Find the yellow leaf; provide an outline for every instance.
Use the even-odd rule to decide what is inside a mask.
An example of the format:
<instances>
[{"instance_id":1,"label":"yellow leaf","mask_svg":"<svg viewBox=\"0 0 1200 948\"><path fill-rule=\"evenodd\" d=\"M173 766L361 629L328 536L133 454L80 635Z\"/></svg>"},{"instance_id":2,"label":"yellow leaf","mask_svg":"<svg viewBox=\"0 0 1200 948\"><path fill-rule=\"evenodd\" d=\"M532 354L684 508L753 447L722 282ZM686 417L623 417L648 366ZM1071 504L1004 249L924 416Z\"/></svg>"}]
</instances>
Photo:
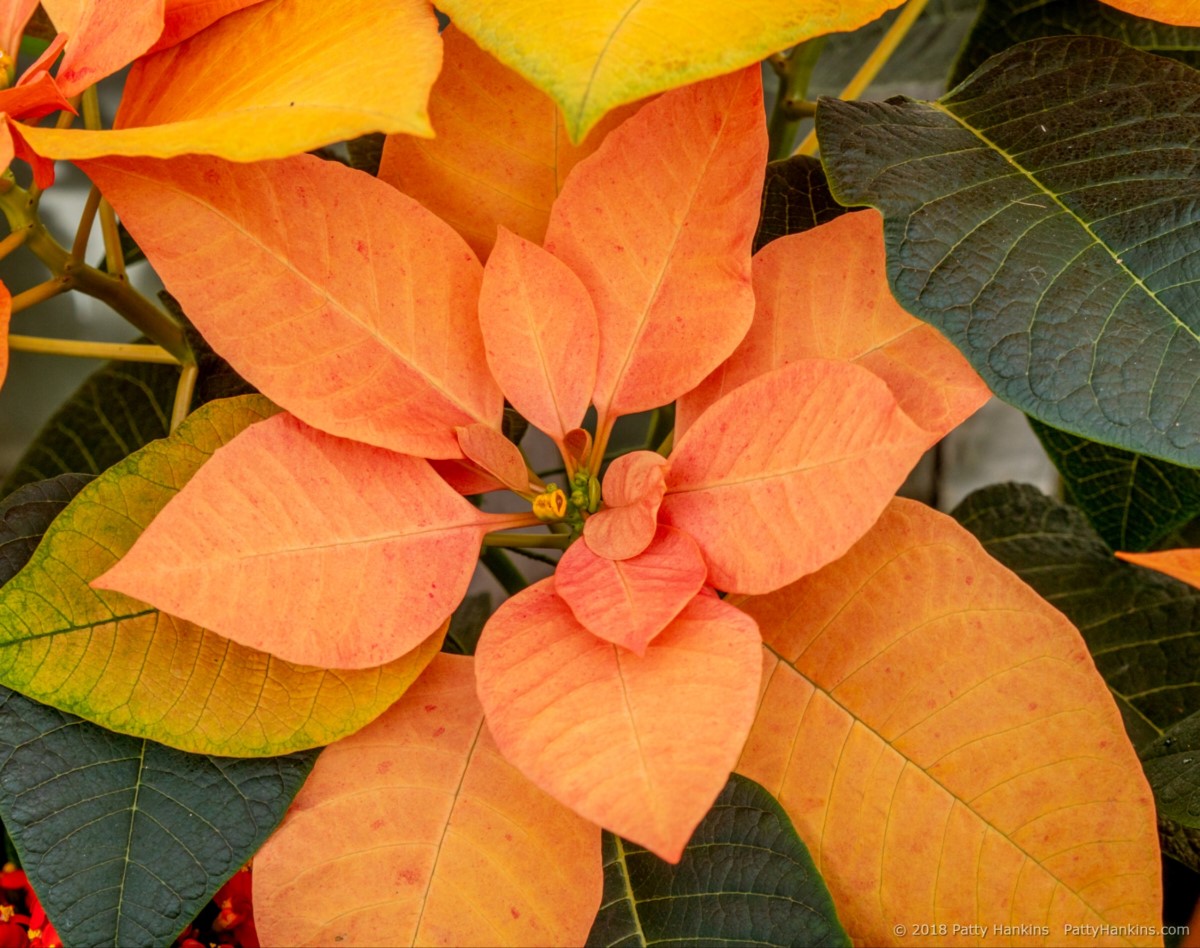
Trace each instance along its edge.
<instances>
[{"instance_id":1,"label":"yellow leaf","mask_svg":"<svg viewBox=\"0 0 1200 948\"><path fill-rule=\"evenodd\" d=\"M860 944L1152 944L1160 910L1159 855L1153 799L1116 707L1077 630L948 518L911 501L896 500L873 528L846 556L813 575L767 596L732 600L758 621L766 646L765 689L738 770L765 786L784 806L813 855L848 932ZM1081 936L1069 926L1144 926L1142 933ZM955 926L981 925L985 935L953 930ZM905 936L903 924L934 926ZM1035 925L1025 936L1005 926Z\"/></svg>"},{"instance_id":2,"label":"yellow leaf","mask_svg":"<svg viewBox=\"0 0 1200 948\"><path fill-rule=\"evenodd\" d=\"M804 3L793 0L745 0L736 4L717 0L442 0L438 7L481 46L552 97L562 109L571 138L578 143L609 110L645 96L729 72L815 36L855 29L899 5L902 0L843 0L839 2Z\"/></svg>"},{"instance_id":3,"label":"yellow leaf","mask_svg":"<svg viewBox=\"0 0 1200 948\"><path fill-rule=\"evenodd\" d=\"M57 159L85 159L108 155L167 157L189 153L213 154L241 162L290 155L373 131L432 135L425 104L441 63L441 44L432 10L421 0L270 0L226 16L188 40L140 59L130 71L114 131L64 130L21 125L20 132L37 153Z\"/></svg>"}]
</instances>

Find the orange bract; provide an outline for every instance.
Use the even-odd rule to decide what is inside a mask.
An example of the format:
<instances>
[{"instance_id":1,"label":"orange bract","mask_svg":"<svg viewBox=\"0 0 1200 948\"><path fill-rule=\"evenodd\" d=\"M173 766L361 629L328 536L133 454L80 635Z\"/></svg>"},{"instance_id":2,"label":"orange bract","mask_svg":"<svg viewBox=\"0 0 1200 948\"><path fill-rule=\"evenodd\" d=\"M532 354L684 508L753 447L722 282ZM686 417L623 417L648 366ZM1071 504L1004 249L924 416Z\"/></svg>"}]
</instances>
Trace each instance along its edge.
<instances>
[{"instance_id":1,"label":"orange bract","mask_svg":"<svg viewBox=\"0 0 1200 948\"><path fill-rule=\"evenodd\" d=\"M112 159L81 164L115 207L172 292L213 347L261 391L311 425L334 434L417 456L450 458L462 456L454 429L478 421L498 427L504 399L486 371L476 306L483 269L458 234L413 201L364 174L307 155L297 157L245 166L198 156L170 160ZM210 278L219 269L224 280Z\"/></svg>"},{"instance_id":2,"label":"orange bract","mask_svg":"<svg viewBox=\"0 0 1200 948\"><path fill-rule=\"evenodd\" d=\"M801 359L824 358L857 363L886 381L902 409L936 441L978 409L991 396L987 387L956 348L933 327L914 318L899 306L888 287L881 217L874 209L845 215L819 227L772 241L753 258L753 277L756 305L753 324L733 355L695 389L680 398L676 418L677 436L686 431L702 411L721 395L770 370Z\"/></svg>"},{"instance_id":3,"label":"orange bract","mask_svg":"<svg viewBox=\"0 0 1200 948\"><path fill-rule=\"evenodd\" d=\"M1115 552L1115 556L1127 562L1160 572L1194 586L1200 587L1200 549L1170 549L1155 552L1143 553Z\"/></svg>"},{"instance_id":4,"label":"orange bract","mask_svg":"<svg viewBox=\"0 0 1200 948\"><path fill-rule=\"evenodd\" d=\"M600 353L594 400L602 416L625 414L665 405L693 387L733 351L754 315L748 255L758 216L767 144L758 67L662 95L608 135L598 151L575 167L552 211L545 247L571 267L593 298L599 323Z\"/></svg>"},{"instance_id":5,"label":"orange bract","mask_svg":"<svg viewBox=\"0 0 1200 948\"><path fill-rule=\"evenodd\" d=\"M129 554L94 583L152 603L173 615L198 622L232 640L298 663L336 668L364 668L388 662L413 649L444 622L465 594L485 532L512 525L513 518L483 513L457 495L423 460L324 435L283 414L251 427L217 452L143 533Z\"/></svg>"},{"instance_id":6,"label":"orange bract","mask_svg":"<svg viewBox=\"0 0 1200 948\"><path fill-rule=\"evenodd\" d=\"M1172 24L1177 26L1194 27L1200 26L1200 0L1102 0L1108 5L1135 16Z\"/></svg>"},{"instance_id":7,"label":"orange bract","mask_svg":"<svg viewBox=\"0 0 1200 948\"><path fill-rule=\"evenodd\" d=\"M151 47L163 32L165 0L42 0L42 4L58 31L70 37L65 54L56 74L57 81L66 96L75 96L94 83L122 68Z\"/></svg>"},{"instance_id":8,"label":"orange bract","mask_svg":"<svg viewBox=\"0 0 1200 948\"><path fill-rule=\"evenodd\" d=\"M166 0L164 28L158 39L148 52L155 52L186 40L226 15L264 1L260 0Z\"/></svg>"},{"instance_id":9,"label":"orange bract","mask_svg":"<svg viewBox=\"0 0 1200 948\"><path fill-rule=\"evenodd\" d=\"M437 137L425 140L399 134L387 137L378 177L416 199L456 228L484 261L495 243L498 227L506 228L523 238L540 244L544 237L552 205L574 164L594 151L607 133L635 111L633 106L612 112L578 147L570 142L560 113L554 102L475 44L452 24L442 33L446 62L430 94L429 113Z\"/></svg>"},{"instance_id":10,"label":"orange bract","mask_svg":"<svg viewBox=\"0 0 1200 948\"><path fill-rule=\"evenodd\" d=\"M921 905L923 923L985 926L988 943L1025 943L1013 932L1002 938L1003 927L1033 920L1048 927L1047 944L1061 944L1065 925L1156 926L1160 911L1159 856L1153 798L1116 708L1077 631L950 519L913 502L897 500L850 553L815 575L768 596L740 600L740 606L758 620L767 646L765 692L738 770L763 784L786 808L829 886L840 916L856 943L906 945L893 926ZM1093 944L1153 944L1155 938L1113 935ZM930 944L962 944L952 934L938 939L933 931Z\"/></svg>"},{"instance_id":11,"label":"orange bract","mask_svg":"<svg viewBox=\"0 0 1200 948\"><path fill-rule=\"evenodd\" d=\"M759 679L759 639L752 619L716 598L698 596L649 645L642 657L598 638L577 622L564 601L554 592L552 580L545 580L508 599L490 620L476 652L478 687L489 725L502 752L533 781L576 812L676 863L690 835L725 783L753 717Z\"/></svg>"},{"instance_id":12,"label":"orange bract","mask_svg":"<svg viewBox=\"0 0 1200 948\"><path fill-rule=\"evenodd\" d=\"M519 946L583 944L601 899L600 831L537 789L500 756L486 727L475 691L471 658L441 654L400 701L361 732L325 749L280 829L265 844L254 861L254 913L263 944L366 947L378 945Z\"/></svg>"},{"instance_id":13,"label":"orange bract","mask_svg":"<svg viewBox=\"0 0 1200 948\"><path fill-rule=\"evenodd\" d=\"M656 452L642 450L619 456L610 465L603 480L603 499L606 507L587 519L584 531L585 543L598 555L615 560L625 559L643 552L655 536L659 509L665 492L668 461Z\"/></svg>"}]
</instances>

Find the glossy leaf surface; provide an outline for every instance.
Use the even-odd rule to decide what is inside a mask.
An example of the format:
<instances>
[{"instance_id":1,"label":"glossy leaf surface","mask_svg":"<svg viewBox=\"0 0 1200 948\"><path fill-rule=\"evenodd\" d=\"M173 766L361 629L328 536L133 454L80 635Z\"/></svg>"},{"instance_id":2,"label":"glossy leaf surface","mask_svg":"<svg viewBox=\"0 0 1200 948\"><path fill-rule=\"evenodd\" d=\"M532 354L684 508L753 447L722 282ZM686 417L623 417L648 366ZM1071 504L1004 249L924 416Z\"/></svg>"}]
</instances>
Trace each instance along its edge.
<instances>
[{"instance_id":1,"label":"glossy leaf surface","mask_svg":"<svg viewBox=\"0 0 1200 948\"><path fill-rule=\"evenodd\" d=\"M1080 513L1026 485L996 485L973 493L954 512L955 518L978 538L990 555L1015 572L1080 629L1098 669L1114 693L1135 746L1140 747L1161 736L1164 730L1200 710L1200 591L1174 579L1118 561Z\"/></svg>"},{"instance_id":2,"label":"glossy leaf surface","mask_svg":"<svg viewBox=\"0 0 1200 948\"><path fill-rule=\"evenodd\" d=\"M309 771L316 752L301 752L285 757L238 759L187 754L148 740L119 735L0 688L0 814L43 905L66 944L92 945L155 946L169 943L208 902L225 880L252 856L278 822Z\"/></svg>"},{"instance_id":3,"label":"glossy leaf surface","mask_svg":"<svg viewBox=\"0 0 1200 948\"><path fill-rule=\"evenodd\" d=\"M948 85L957 85L990 57L1022 41L1047 36L1070 34L1106 36L1146 52L1175 59L1195 67L1200 65L1200 29L1174 26L1122 12L1116 6L1090 0L1041 0L1031 3L1026 0L985 0L954 66Z\"/></svg>"},{"instance_id":4,"label":"glossy leaf surface","mask_svg":"<svg viewBox=\"0 0 1200 948\"><path fill-rule=\"evenodd\" d=\"M118 590L244 645L292 662L329 668L370 668L402 657L435 633L466 594L484 534L496 519L463 500L424 460L325 435L284 413L254 426L216 453L145 531L121 561L93 582L97 588Z\"/></svg>"},{"instance_id":5,"label":"glossy leaf surface","mask_svg":"<svg viewBox=\"0 0 1200 948\"><path fill-rule=\"evenodd\" d=\"M767 143L757 67L661 96L608 135L599 150L576 166L553 208L544 246L576 272L595 303L600 333L600 352L594 401L599 409L622 415L667 404L692 387L731 352L748 327L754 310L749 280L750 247L756 223Z\"/></svg>"},{"instance_id":6,"label":"glossy leaf surface","mask_svg":"<svg viewBox=\"0 0 1200 948\"><path fill-rule=\"evenodd\" d=\"M755 254L771 241L790 234L799 233L828 222L848 211L833 197L819 159L808 155L797 155L785 160L770 162L767 166L763 189L760 218L753 245Z\"/></svg>"},{"instance_id":7,"label":"glossy leaf surface","mask_svg":"<svg viewBox=\"0 0 1200 948\"><path fill-rule=\"evenodd\" d=\"M961 349L996 394L1053 427L1179 464L1200 464L1200 390L1193 386L1200 345L1196 286L1197 181L1193 143L1200 130L1200 74L1188 67L1097 37L1062 37L1026 42L994 58L965 83L937 102L825 103L816 121L834 192L843 202L876 205L885 213L889 280L902 306L938 327Z\"/></svg>"},{"instance_id":8,"label":"glossy leaf surface","mask_svg":"<svg viewBox=\"0 0 1200 948\"><path fill-rule=\"evenodd\" d=\"M160 945L169 941L194 917L231 873L248 860L280 818L316 758L314 751L270 759L235 760L186 754L149 741L121 736L0 687L0 816L47 913L68 944ZM85 475L63 475L52 480L27 486L0 505L0 587L21 568L58 512L90 478Z\"/></svg>"},{"instance_id":9,"label":"glossy leaf surface","mask_svg":"<svg viewBox=\"0 0 1200 948\"><path fill-rule=\"evenodd\" d=\"M874 522L928 444L928 436L903 413L884 382L860 366L826 360L802 360L757 377L712 405L687 431L674 450L659 520L688 532L699 543L709 567L709 584L726 591L765 592L781 587L841 556Z\"/></svg>"},{"instance_id":10,"label":"glossy leaf surface","mask_svg":"<svg viewBox=\"0 0 1200 948\"><path fill-rule=\"evenodd\" d=\"M885 380L903 411L936 440L961 423L990 397L989 390L963 356L933 328L909 315L896 303L887 285L881 220L873 210L844 216L804 233L781 238L754 256L753 277L756 308L752 326L734 354L696 389L679 399L676 433L684 431L707 406L746 381L801 358L822 358L857 363Z\"/></svg>"},{"instance_id":11,"label":"glossy leaf surface","mask_svg":"<svg viewBox=\"0 0 1200 948\"><path fill-rule=\"evenodd\" d=\"M753 64L773 52L826 33L856 29L897 4L891 0L848 0L799 7L784 0L756 0L736 5L688 0L572 0L566 4L540 0L490 0L486 3L447 0L441 6L453 21L477 42L550 95L563 111L572 138L578 142L609 110L624 103Z\"/></svg>"},{"instance_id":12,"label":"glossy leaf surface","mask_svg":"<svg viewBox=\"0 0 1200 948\"><path fill-rule=\"evenodd\" d=\"M540 247L501 229L494 252L486 265L479 302L479 317L489 366L510 403L532 424L561 444L567 433L581 425L595 384L599 339L594 306L584 286L568 267Z\"/></svg>"},{"instance_id":13,"label":"glossy leaf surface","mask_svg":"<svg viewBox=\"0 0 1200 948\"><path fill-rule=\"evenodd\" d=\"M261 757L324 744L356 730L396 700L435 653L442 637L435 634L415 652L385 667L351 672L293 665L234 643L119 594L90 589L88 583L113 565L132 545L142 530L218 447L273 410L262 398L214 402L190 416L170 439L151 443L89 484L56 520L27 566L0 591L0 684L118 732L197 752Z\"/></svg>"},{"instance_id":14,"label":"glossy leaf surface","mask_svg":"<svg viewBox=\"0 0 1200 948\"><path fill-rule=\"evenodd\" d=\"M20 132L38 154L61 159L89 159L107 155L142 155L162 158L186 154L216 154L239 162L278 158L374 131L431 135L426 108L427 95L441 64L441 46L432 10L420 0L268 0L225 17L188 40L140 60L129 73L114 130L88 131L20 126Z\"/></svg>"},{"instance_id":15,"label":"glossy leaf surface","mask_svg":"<svg viewBox=\"0 0 1200 948\"><path fill-rule=\"evenodd\" d=\"M678 866L667 865L643 848L605 832L604 837L605 890L603 903L588 938L587 946L631 946L637 948L678 941L702 945L823 946L850 946L828 893L806 849L781 806L764 790L749 779L734 773L697 829Z\"/></svg>"},{"instance_id":16,"label":"glossy leaf surface","mask_svg":"<svg viewBox=\"0 0 1200 948\"><path fill-rule=\"evenodd\" d=\"M263 944L374 946L385 932L387 943L397 945L506 946L581 944L599 904L602 887L598 830L539 791L499 754L487 730L475 691L472 659L442 654L398 703L364 730L326 749L283 825L255 858L254 903L257 928Z\"/></svg>"},{"instance_id":17,"label":"glossy leaf surface","mask_svg":"<svg viewBox=\"0 0 1200 948\"><path fill-rule=\"evenodd\" d=\"M1200 514L1200 471L1093 442L1031 421L1033 429L1062 477L1068 497L1088 518L1092 525L1112 549L1139 551L1151 546Z\"/></svg>"},{"instance_id":18,"label":"glossy leaf surface","mask_svg":"<svg viewBox=\"0 0 1200 948\"><path fill-rule=\"evenodd\" d=\"M551 207L573 165L596 149L607 133L637 109L629 106L610 114L578 147L570 142L561 113L550 98L484 51L453 24L442 32L446 60L430 95L429 111L436 138L420 139L407 135L390 135L386 141L378 177L416 199L454 227L483 261L487 259L500 226L522 237L539 245L545 234Z\"/></svg>"},{"instance_id":19,"label":"glossy leaf surface","mask_svg":"<svg viewBox=\"0 0 1200 948\"><path fill-rule=\"evenodd\" d=\"M587 543L574 543L563 555L555 572L555 591L566 601L577 620L596 636L644 656L646 645L673 620L702 589L708 569L699 548L686 533L661 525L648 546L638 554L627 559L615 560L594 553Z\"/></svg>"},{"instance_id":20,"label":"glossy leaf surface","mask_svg":"<svg viewBox=\"0 0 1200 948\"><path fill-rule=\"evenodd\" d=\"M914 503L897 500L851 552L819 573L771 595L740 601L760 624L766 645L766 687L738 771L758 781L782 803L813 855L854 942L876 945L905 944L895 920L922 905L930 923L1004 925L1035 918L1048 927L1050 944L1071 924L1155 925L1160 909L1159 857L1152 797L1114 705L1076 629L1031 590L986 555L975 540L948 518ZM1100 937L1097 943L1154 944L1154 936ZM924 933L924 944L957 944L963 933L938 938L935 930Z\"/></svg>"},{"instance_id":21,"label":"glossy leaf surface","mask_svg":"<svg viewBox=\"0 0 1200 948\"><path fill-rule=\"evenodd\" d=\"M363 174L307 155L273 162L239 165L212 158L188 157L166 161L119 159L84 164L168 286L216 350L263 393L311 425L337 435L421 457L460 457L454 427L477 422L499 424L503 398L491 377L477 369L485 361L476 310L482 268L453 230L408 198Z\"/></svg>"},{"instance_id":22,"label":"glossy leaf surface","mask_svg":"<svg viewBox=\"0 0 1200 948\"><path fill-rule=\"evenodd\" d=\"M576 621L566 603L555 593L553 580L544 580L506 601L489 622L476 650L478 688L490 728L503 754L537 785L587 819L639 843L670 862L677 862L691 833L723 787L753 718L759 679L759 638L748 617L715 597L697 596L640 656L598 638Z\"/></svg>"}]
</instances>

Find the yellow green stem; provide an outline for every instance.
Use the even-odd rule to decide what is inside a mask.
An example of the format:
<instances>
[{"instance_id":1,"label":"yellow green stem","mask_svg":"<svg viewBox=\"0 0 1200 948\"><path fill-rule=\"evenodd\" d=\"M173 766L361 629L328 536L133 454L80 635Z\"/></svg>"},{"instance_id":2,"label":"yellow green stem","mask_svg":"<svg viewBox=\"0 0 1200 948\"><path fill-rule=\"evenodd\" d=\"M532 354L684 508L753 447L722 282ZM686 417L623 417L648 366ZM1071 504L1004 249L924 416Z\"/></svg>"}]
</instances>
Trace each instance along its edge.
<instances>
[{"instance_id":1,"label":"yellow green stem","mask_svg":"<svg viewBox=\"0 0 1200 948\"><path fill-rule=\"evenodd\" d=\"M86 256L86 250L97 211L101 201L101 195L99 189L93 185L88 194L72 246L71 257L77 261L83 261Z\"/></svg>"},{"instance_id":2,"label":"yellow green stem","mask_svg":"<svg viewBox=\"0 0 1200 948\"><path fill-rule=\"evenodd\" d=\"M175 394L169 428L169 432L173 433L187 416L191 403L199 373L198 367L193 363L183 365Z\"/></svg>"},{"instance_id":3,"label":"yellow green stem","mask_svg":"<svg viewBox=\"0 0 1200 948\"><path fill-rule=\"evenodd\" d=\"M18 313L48 300L71 288L71 281L68 276L56 277L35 286L13 297L11 303L11 313Z\"/></svg>"},{"instance_id":4,"label":"yellow green stem","mask_svg":"<svg viewBox=\"0 0 1200 948\"><path fill-rule=\"evenodd\" d=\"M929 0L910 0L864 63L841 92L839 98L847 100L856 99L867 88L890 58L900 43L908 33L927 4ZM817 151L817 143L815 129L809 132L796 150L797 155L812 155Z\"/></svg>"},{"instance_id":5,"label":"yellow green stem","mask_svg":"<svg viewBox=\"0 0 1200 948\"><path fill-rule=\"evenodd\" d=\"M165 364L180 364L174 356L159 346L139 344L123 344L57 339L20 335L8 336L9 347L13 350L43 354Z\"/></svg>"},{"instance_id":6,"label":"yellow green stem","mask_svg":"<svg viewBox=\"0 0 1200 948\"><path fill-rule=\"evenodd\" d=\"M195 361L181 322L137 292L124 278L102 272L73 257L71 253L57 242L37 216L37 196L32 192L16 186L9 177L0 188L0 209L14 234L25 232L23 242L54 275L65 283L64 288L76 289L107 304L135 327L169 352L179 363L191 363Z\"/></svg>"},{"instance_id":7,"label":"yellow green stem","mask_svg":"<svg viewBox=\"0 0 1200 948\"><path fill-rule=\"evenodd\" d=\"M536 548L543 548L566 549L571 539L569 534L551 534L547 533L529 534L516 533L512 534L494 533L485 535L483 542L483 547Z\"/></svg>"}]
</instances>

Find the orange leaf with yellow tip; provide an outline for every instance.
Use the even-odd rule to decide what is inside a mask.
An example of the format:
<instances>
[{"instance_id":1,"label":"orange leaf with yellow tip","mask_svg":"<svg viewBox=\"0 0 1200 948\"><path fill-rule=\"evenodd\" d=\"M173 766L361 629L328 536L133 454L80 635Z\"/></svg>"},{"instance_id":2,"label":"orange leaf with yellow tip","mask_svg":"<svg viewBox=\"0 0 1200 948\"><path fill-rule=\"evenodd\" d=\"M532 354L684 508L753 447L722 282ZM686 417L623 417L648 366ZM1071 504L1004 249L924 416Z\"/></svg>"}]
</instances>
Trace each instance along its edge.
<instances>
[{"instance_id":1,"label":"orange leaf with yellow tip","mask_svg":"<svg viewBox=\"0 0 1200 948\"><path fill-rule=\"evenodd\" d=\"M215 154L240 162L287 156L374 131L432 135L425 103L441 63L441 43L431 6L420 0L267 0L224 17L189 39L136 61L126 81L115 129L97 131L23 126L21 131L35 151L50 158L81 160L110 155L174 156L186 154ZM125 0L108 0L122 7Z\"/></svg>"},{"instance_id":2,"label":"orange leaf with yellow tip","mask_svg":"<svg viewBox=\"0 0 1200 948\"><path fill-rule=\"evenodd\" d=\"M484 47L546 91L562 108L573 140L580 140L597 121L615 106L757 63L773 53L831 32L853 31L900 4L897 0L840 0L836 2L798 3L794 0L741 0L737 3L709 0L443 0L439 5L458 26Z\"/></svg>"},{"instance_id":3,"label":"orange leaf with yellow tip","mask_svg":"<svg viewBox=\"0 0 1200 948\"><path fill-rule=\"evenodd\" d=\"M638 655L596 637L582 626L548 578L508 599L487 623L476 652L476 678L489 726L503 754L540 787L584 817L676 863L690 835L724 785L753 718L761 667L759 638L752 619L721 600L700 594Z\"/></svg>"},{"instance_id":4,"label":"orange leaf with yellow tip","mask_svg":"<svg viewBox=\"0 0 1200 948\"><path fill-rule=\"evenodd\" d=\"M1114 556L1127 562L1158 571L1193 586L1200 587L1200 549L1185 549L1164 550L1144 553L1116 552Z\"/></svg>"},{"instance_id":5,"label":"orange leaf with yellow tip","mask_svg":"<svg viewBox=\"0 0 1200 948\"><path fill-rule=\"evenodd\" d=\"M213 347L265 395L313 426L337 435L420 457L460 458L455 428L477 422L499 426L504 400L492 377L479 369L485 359L476 310L482 269L459 235L415 202L365 174L309 156L243 165L202 156L169 160L111 159L81 165L116 209L166 285Z\"/></svg>"},{"instance_id":6,"label":"orange leaf with yellow tip","mask_svg":"<svg viewBox=\"0 0 1200 948\"><path fill-rule=\"evenodd\" d=\"M598 555L615 560L625 559L641 553L656 535L658 511L666 489L667 460L656 452L642 450L620 456L610 464L603 481L602 492L605 507L587 519L584 528L585 543Z\"/></svg>"},{"instance_id":7,"label":"orange leaf with yellow tip","mask_svg":"<svg viewBox=\"0 0 1200 948\"><path fill-rule=\"evenodd\" d=\"M459 231L483 261L489 256L500 226L539 245L545 234L551 206L572 167L597 148L607 133L636 110L635 105L614 111L578 146L571 143L558 108L551 99L483 50L452 24L441 34L445 47L445 64L430 94L429 111L436 138L419 139L406 135L390 135L385 144L378 177L419 201Z\"/></svg>"},{"instance_id":8,"label":"orange leaf with yellow tip","mask_svg":"<svg viewBox=\"0 0 1200 948\"><path fill-rule=\"evenodd\" d=\"M424 461L323 434L284 414L251 427L221 449L159 514L122 560L92 584L103 589L114 589L214 631L234 641L293 662L331 668L365 668L388 662L416 647L446 620L465 595L485 532L530 520L483 513L455 493Z\"/></svg>"},{"instance_id":9,"label":"orange leaf with yellow tip","mask_svg":"<svg viewBox=\"0 0 1200 948\"><path fill-rule=\"evenodd\" d=\"M42 0L42 4L57 30L70 38L56 76L59 85L66 97L75 96L101 79L121 69L150 48L158 39L163 30L165 0Z\"/></svg>"},{"instance_id":10,"label":"orange leaf with yellow tip","mask_svg":"<svg viewBox=\"0 0 1200 948\"><path fill-rule=\"evenodd\" d=\"M1153 797L1109 693L1076 629L949 518L911 501L896 500L854 549L819 573L767 596L735 600L759 622L767 649L764 693L738 768L778 798L812 853L847 930L857 944L907 945L897 921L922 906L923 944L963 944L952 926L983 925L988 943L1028 943L1005 926L1034 923L1049 929L1036 943L1061 945L1068 925L1157 926L1160 912L1160 862ZM1089 944L1156 944L1153 935L1097 935Z\"/></svg>"},{"instance_id":11,"label":"orange leaf with yellow tip","mask_svg":"<svg viewBox=\"0 0 1200 948\"><path fill-rule=\"evenodd\" d=\"M584 286L568 267L538 246L503 229L485 269L479 303L479 315L489 366L511 404L532 424L559 442L582 422L589 403L595 379L598 345L598 332L594 307Z\"/></svg>"},{"instance_id":12,"label":"orange leaf with yellow tip","mask_svg":"<svg viewBox=\"0 0 1200 948\"><path fill-rule=\"evenodd\" d=\"M528 468L519 448L499 431L486 425L478 424L458 429L458 440L465 457L493 476L509 490L519 493L526 493L530 489Z\"/></svg>"},{"instance_id":13,"label":"orange leaf with yellow tip","mask_svg":"<svg viewBox=\"0 0 1200 948\"><path fill-rule=\"evenodd\" d=\"M1103 0L1107 5L1135 16L1185 27L1200 27L1200 0Z\"/></svg>"},{"instance_id":14,"label":"orange leaf with yellow tip","mask_svg":"<svg viewBox=\"0 0 1200 948\"><path fill-rule=\"evenodd\" d=\"M936 441L978 409L990 396L989 390L958 350L931 326L912 317L896 303L888 287L881 217L875 210L845 215L814 229L775 240L763 248L753 259L753 278L756 306L753 324L734 354L696 389L679 398L676 421L677 437L685 431L706 407L744 382L788 363L807 358L823 358L855 362L887 381L901 408Z\"/></svg>"},{"instance_id":15,"label":"orange leaf with yellow tip","mask_svg":"<svg viewBox=\"0 0 1200 948\"><path fill-rule=\"evenodd\" d=\"M363 730L325 749L284 821L254 859L254 919L263 944L370 948L380 945L523 946L583 945L600 903L602 886L599 830L538 790L499 754L486 727L475 691L472 659L442 653L398 703Z\"/></svg>"},{"instance_id":16,"label":"orange leaf with yellow tip","mask_svg":"<svg viewBox=\"0 0 1200 948\"><path fill-rule=\"evenodd\" d=\"M687 431L671 455L660 521L681 528L698 541L709 567L709 584L727 591L762 593L777 589L841 556L874 522L928 445L928 435L901 411L886 384L871 372L852 363L804 359L759 376L715 402Z\"/></svg>"},{"instance_id":17,"label":"orange leaf with yellow tip","mask_svg":"<svg viewBox=\"0 0 1200 948\"><path fill-rule=\"evenodd\" d=\"M700 591L704 584L707 568L698 546L684 532L660 525L651 543L640 553L627 559L615 560L597 555L584 543L575 542L562 556L555 573L555 589L571 609L576 619L595 635L640 655L644 655L647 644L667 626Z\"/></svg>"},{"instance_id":18,"label":"orange leaf with yellow tip","mask_svg":"<svg viewBox=\"0 0 1200 948\"><path fill-rule=\"evenodd\" d=\"M751 323L754 303L750 282L750 247L758 219L767 144L758 66L661 96L609 134L598 150L575 167L553 208L544 246L575 271L595 302L600 331L600 353L594 400L603 415L627 414L667 404L696 385L734 350Z\"/></svg>"}]
</instances>

